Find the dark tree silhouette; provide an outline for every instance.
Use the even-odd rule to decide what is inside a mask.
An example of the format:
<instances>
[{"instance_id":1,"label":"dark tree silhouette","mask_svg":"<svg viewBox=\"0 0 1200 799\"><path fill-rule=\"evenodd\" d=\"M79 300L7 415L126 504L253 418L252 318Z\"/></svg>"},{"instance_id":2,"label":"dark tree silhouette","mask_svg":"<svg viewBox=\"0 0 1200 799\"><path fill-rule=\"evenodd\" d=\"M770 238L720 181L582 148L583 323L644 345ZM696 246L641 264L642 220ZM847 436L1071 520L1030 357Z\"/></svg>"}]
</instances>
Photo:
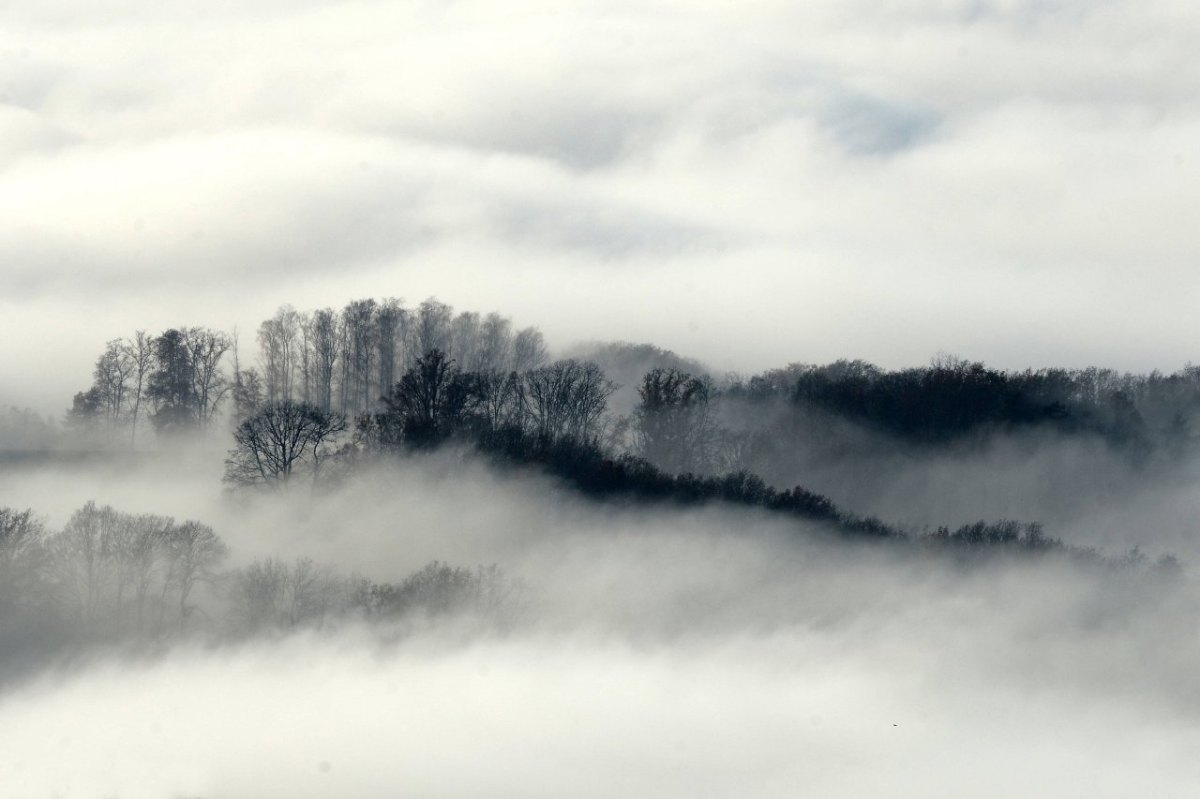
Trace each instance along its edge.
<instances>
[{"instance_id":1,"label":"dark tree silhouette","mask_svg":"<svg viewBox=\"0 0 1200 799\"><path fill-rule=\"evenodd\" d=\"M387 445L406 444L417 447L433 446L449 437L462 423L474 396L470 383L457 368L455 362L439 349L434 349L419 357L413 367L407 370L388 395L383 398L385 410L377 416L380 443Z\"/></svg>"},{"instance_id":2,"label":"dark tree silhouette","mask_svg":"<svg viewBox=\"0 0 1200 799\"><path fill-rule=\"evenodd\" d=\"M583 441L598 439L609 399L616 387L595 364L568 359L526 371L517 386L518 397L526 428L540 438L551 440L565 437Z\"/></svg>"},{"instance_id":3,"label":"dark tree silhouette","mask_svg":"<svg viewBox=\"0 0 1200 799\"><path fill-rule=\"evenodd\" d=\"M634 413L633 428L636 451L643 457L668 472L679 473L705 469L709 463L716 432L709 408L710 386L709 381L675 369L654 368L645 375L638 389L640 403Z\"/></svg>"},{"instance_id":4,"label":"dark tree silhouette","mask_svg":"<svg viewBox=\"0 0 1200 799\"><path fill-rule=\"evenodd\" d=\"M153 405L152 421L157 432L162 433L177 432L195 427L197 420L195 410L196 400L192 375L192 360L184 331L174 328L166 331L153 340L154 367L149 376L146 393Z\"/></svg>"},{"instance_id":5,"label":"dark tree silhouette","mask_svg":"<svg viewBox=\"0 0 1200 799\"><path fill-rule=\"evenodd\" d=\"M308 403L281 402L267 405L256 414L244 420L234 432L235 447L226 461L225 481L235 485L279 488L287 485L294 475L301 471L308 471L315 482L319 476L320 468L335 437L347 428L345 417L340 414L328 412Z\"/></svg>"}]
</instances>

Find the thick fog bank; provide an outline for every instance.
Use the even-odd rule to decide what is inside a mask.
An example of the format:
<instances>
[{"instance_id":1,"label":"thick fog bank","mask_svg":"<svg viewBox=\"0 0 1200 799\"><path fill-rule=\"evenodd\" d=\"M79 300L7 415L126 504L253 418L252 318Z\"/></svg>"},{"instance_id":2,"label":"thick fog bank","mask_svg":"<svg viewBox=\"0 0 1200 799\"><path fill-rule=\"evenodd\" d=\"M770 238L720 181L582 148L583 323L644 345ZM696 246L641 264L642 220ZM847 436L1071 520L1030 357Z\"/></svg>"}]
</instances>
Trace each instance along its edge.
<instances>
[{"instance_id":1,"label":"thick fog bank","mask_svg":"<svg viewBox=\"0 0 1200 799\"><path fill-rule=\"evenodd\" d=\"M8 796L388 797L398 795L653 796L1184 796L1200 777L1193 753L1200 742L1199 595L1192 579L1083 565L1062 557L1019 555L948 557L913 544L850 544L796 521L726 508L631 507L583 503L543 476L497 473L460 454L449 452L371 471L343 488L319 495L230 497L214 480L220 458L150 458L118 469L53 465L5 473L3 502L31 506L56 526L89 497L132 512L163 512L210 523L228 544L233 567L266 557L310 557L340 571L393 581L435 558L455 565L494 564L529 588L522 618L501 628L446 619L385 631L358 622L256 638L183 637L152 655L82 654L70 665L10 685L0 697L0 782Z\"/></svg>"},{"instance_id":2,"label":"thick fog bank","mask_svg":"<svg viewBox=\"0 0 1200 799\"><path fill-rule=\"evenodd\" d=\"M822 420L836 431L837 448L816 444L794 448L757 469L768 483L780 486L803 485L855 513L874 516L916 532L945 525L951 528L977 520L1007 518L1044 524L1048 534L1078 546L1121 552L1137 546L1154 555L1171 552L1186 560L1200 561L1200 463L1195 454L1176 456L1160 454L1142 461L1094 436L1059 434L1035 429L981 435L940 446L916 446L840 420Z\"/></svg>"},{"instance_id":3,"label":"thick fog bank","mask_svg":"<svg viewBox=\"0 0 1200 799\"><path fill-rule=\"evenodd\" d=\"M1013 646L1039 647L1038 639L1022 640L989 623L965 648L951 639L896 645L896 627L911 628L921 620L909 618L881 631L883 644L853 627L803 628L776 635L745 635L697 644L647 645L596 637L520 637L449 647L413 645L383 651L353 636L331 640L304 637L227 652L182 651L151 665L102 664L62 682L48 680L0 701L0 780L9 796L386 797L411 794L427 796L847 796L1185 796L1199 777L1196 716L1101 688L1072 692L1028 674L975 670L982 661ZM1141 658L1128 652L1104 661L1132 671ZM940 653L919 650L927 642L946 646Z\"/></svg>"}]
</instances>

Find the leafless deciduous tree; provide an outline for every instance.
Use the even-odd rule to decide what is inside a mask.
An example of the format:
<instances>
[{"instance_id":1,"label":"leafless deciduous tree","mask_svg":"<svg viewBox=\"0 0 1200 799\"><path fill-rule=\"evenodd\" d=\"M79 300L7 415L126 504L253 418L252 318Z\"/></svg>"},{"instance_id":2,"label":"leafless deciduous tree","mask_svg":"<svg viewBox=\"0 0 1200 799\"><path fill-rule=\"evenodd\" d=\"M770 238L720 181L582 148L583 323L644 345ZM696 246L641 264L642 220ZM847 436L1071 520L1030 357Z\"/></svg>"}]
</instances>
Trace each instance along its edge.
<instances>
[{"instance_id":1,"label":"leafless deciduous tree","mask_svg":"<svg viewBox=\"0 0 1200 799\"><path fill-rule=\"evenodd\" d=\"M398 356L402 356L404 339L407 326L407 313L399 299L387 298L380 303L376 312L376 323L377 371L378 377L374 399L381 397L389 391L395 381Z\"/></svg>"},{"instance_id":2,"label":"leafless deciduous tree","mask_svg":"<svg viewBox=\"0 0 1200 799\"><path fill-rule=\"evenodd\" d=\"M321 410L330 411L333 407L333 389L337 362L341 355L339 351L338 320L336 312L329 308L314 311L309 321L313 363L314 383L314 392L312 400Z\"/></svg>"},{"instance_id":3,"label":"leafless deciduous tree","mask_svg":"<svg viewBox=\"0 0 1200 799\"><path fill-rule=\"evenodd\" d=\"M160 630L171 614L169 602L178 608L178 623L182 628L190 612L189 600L197 583L211 582L227 549L210 527L194 522L176 523L168 517L127 514L90 502L73 515L63 530L47 539L45 550L46 571L60 612L66 620L92 632L147 631L152 620Z\"/></svg>"},{"instance_id":4,"label":"leafless deciduous tree","mask_svg":"<svg viewBox=\"0 0 1200 799\"><path fill-rule=\"evenodd\" d=\"M349 302L342 312L342 361L341 400L343 413L357 413L371 406L374 399L371 395L372 378L372 367L375 361L376 337L377 332L375 322L376 304L373 298Z\"/></svg>"},{"instance_id":5,"label":"leafless deciduous tree","mask_svg":"<svg viewBox=\"0 0 1200 799\"><path fill-rule=\"evenodd\" d=\"M120 339L107 342L105 350L97 360L94 371L94 386L97 390L108 433L110 438L114 436L119 426L125 419L126 404L129 398L131 376L135 368L133 361L125 349Z\"/></svg>"},{"instance_id":6,"label":"leafless deciduous tree","mask_svg":"<svg viewBox=\"0 0 1200 799\"><path fill-rule=\"evenodd\" d=\"M495 370L507 373L512 370L513 343L512 338L511 321L496 313L490 313L484 319L480 327L478 349L479 371Z\"/></svg>"},{"instance_id":7,"label":"leafless deciduous tree","mask_svg":"<svg viewBox=\"0 0 1200 799\"><path fill-rule=\"evenodd\" d=\"M529 430L540 437L547 439L570 437L583 441L591 441L599 436L608 400L616 388L595 364L568 359L525 372L518 386L520 402Z\"/></svg>"},{"instance_id":8,"label":"leafless deciduous tree","mask_svg":"<svg viewBox=\"0 0 1200 799\"><path fill-rule=\"evenodd\" d=\"M235 573L230 581L229 597L231 614L236 625L245 633L271 629L288 630L303 626L321 626L338 607L343 594L342 583L329 568L318 565L308 558L300 558L290 567L280 560L269 558L254 563Z\"/></svg>"},{"instance_id":9,"label":"leafless deciduous tree","mask_svg":"<svg viewBox=\"0 0 1200 799\"><path fill-rule=\"evenodd\" d=\"M144 330L137 330L132 337L126 339L122 346L126 356L133 366L130 381L129 403L130 425L130 445L135 446L140 412L153 362L154 353L152 340Z\"/></svg>"},{"instance_id":10,"label":"leafless deciduous tree","mask_svg":"<svg viewBox=\"0 0 1200 799\"><path fill-rule=\"evenodd\" d=\"M513 341L512 367L515 371L524 372L541 367L548 361L549 357L543 335L536 328L528 327L518 332Z\"/></svg>"},{"instance_id":11,"label":"leafless deciduous tree","mask_svg":"<svg viewBox=\"0 0 1200 799\"><path fill-rule=\"evenodd\" d=\"M195 402L197 422L202 429L209 427L221 403L231 387L221 368L221 361L232 345L232 340L223 333L206 328L193 327L186 331L185 339L192 371L192 393Z\"/></svg>"},{"instance_id":12,"label":"leafless deciduous tree","mask_svg":"<svg viewBox=\"0 0 1200 799\"><path fill-rule=\"evenodd\" d=\"M360 578L350 580L349 606L372 621L394 620L413 615L431 617L462 614L507 625L517 621L527 608L527 591L524 583L507 575L497 566L481 566L473 570L433 561L398 583L376 583Z\"/></svg>"},{"instance_id":13,"label":"leafless deciduous tree","mask_svg":"<svg viewBox=\"0 0 1200 799\"><path fill-rule=\"evenodd\" d=\"M635 446L639 454L665 471L674 474L699 470L707 467L715 444L716 428L709 409L710 386L707 380L675 369L656 368L647 373L638 389L640 403L634 413L633 425Z\"/></svg>"},{"instance_id":14,"label":"leafless deciduous tree","mask_svg":"<svg viewBox=\"0 0 1200 799\"><path fill-rule=\"evenodd\" d=\"M474 372L479 370L480 366L478 360L480 324L479 314L474 312L461 312L452 320L450 332L450 354L457 362L464 371Z\"/></svg>"},{"instance_id":15,"label":"leafless deciduous tree","mask_svg":"<svg viewBox=\"0 0 1200 799\"><path fill-rule=\"evenodd\" d=\"M227 554L227 548L208 525L190 521L169 527L165 537L165 548L169 561L168 582L177 589L179 600L179 620L181 628L186 622L190 611L188 600L197 583L210 583L216 578L217 569Z\"/></svg>"},{"instance_id":16,"label":"leafless deciduous tree","mask_svg":"<svg viewBox=\"0 0 1200 799\"><path fill-rule=\"evenodd\" d=\"M416 340L417 350L414 355L419 357L436 349L445 353L450 353L451 333L452 307L431 297L421 303L416 312Z\"/></svg>"},{"instance_id":17,"label":"leafless deciduous tree","mask_svg":"<svg viewBox=\"0 0 1200 799\"><path fill-rule=\"evenodd\" d=\"M381 422L380 438L383 444L397 444L402 441L419 446L435 444L451 433L462 421L474 394L472 387L455 365L441 350L433 349L417 359L416 364L407 371L384 398L385 411L378 416Z\"/></svg>"},{"instance_id":18,"label":"leafless deciduous tree","mask_svg":"<svg viewBox=\"0 0 1200 799\"><path fill-rule=\"evenodd\" d=\"M261 323L258 332L262 370L268 402L286 401L292 399L300 355L299 329L300 316L291 305L284 305L279 308L273 317Z\"/></svg>"},{"instance_id":19,"label":"leafless deciduous tree","mask_svg":"<svg viewBox=\"0 0 1200 799\"><path fill-rule=\"evenodd\" d=\"M41 582L39 577L46 564L46 539L44 527L33 515L31 510L19 511L5 507L0 509L0 613L9 614L38 600L37 591Z\"/></svg>"},{"instance_id":20,"label":"leafless deciduous tree","mask_svg":"<svg viewBox=\"0 0 1200 799\"><path fill-rule=\"evenodd\" d=\"M257 485L278 488L286 486L295 474L307 471L314 481L318 478L321 465L337 435L346 429L346 420L342 414L325 411L309 403L279 402L267 405L256 414L242 421L234 432L236 446L226 461L225 480L231 484L247 486Z\"/></svg>"},{"instance_id":21,"label":"leafless deciduous tree","mask_svg":"<svg viewBox=\"0 0 1200 799\"><path fill-rule=\"evenodd\" d=\"M496 430L509 425L519 425L521 409L518 400L520 393L520 377L514 372L507 372L497 369L491 369L477 373L474 377L475 383L473 387L477 396L476 412L483 421L486 429Z\"/></svg>"}]
</instances>

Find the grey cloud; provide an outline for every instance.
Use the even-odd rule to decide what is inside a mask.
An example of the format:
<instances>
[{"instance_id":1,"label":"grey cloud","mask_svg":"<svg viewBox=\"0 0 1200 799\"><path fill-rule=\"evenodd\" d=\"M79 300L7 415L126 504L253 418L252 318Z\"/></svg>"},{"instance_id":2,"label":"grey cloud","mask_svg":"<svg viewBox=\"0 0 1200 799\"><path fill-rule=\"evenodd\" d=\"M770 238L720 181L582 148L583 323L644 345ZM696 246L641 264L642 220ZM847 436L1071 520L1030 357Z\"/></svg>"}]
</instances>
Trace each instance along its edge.
<instances>
[{"instance_id":1,"label":"grey cloud","mask_svg":"<svg viewBox=\"0 0 1200 799\"><path fill-rule=\"evenodd\" d=\"M940 121L938 115L927 110L887 102L866 96L844 95L832 99L821 115L822 122L839 144L853 155L892 155L918 145L935 133Z\"/></svg>"},{"instance_id":2,"label":"grey cloud","mask_svg":"<svg viewBox=\"0 0 1200 799\"><path fill-rule=\"evenodd\" d=\"M723 510L649 511L577 503L548 482L496 476L453 455L454 482L437 463L406 463L310 503L275 497L233 503L219 491L219 454L172 453L170 469L150 460L126 469L54 464L6 473L7 484L56 525L97 489L121 508L204 518L230 543L236 564L286 551L389 580L435 557L457 563L496 562L531 585L533 616L504 634L431 626L382 642L363 629L306 633L235 646L180 646L151 656L98 658L7 690L0 707L0 779L19 793L43 795L77 785L120 795L202 794L378 797L394 795L397 783L433 794L478 794L503 788L524 795L654 795L853 796L879 792L903 796L1002 796L1059 793L1087 784L1089 795L1120 797L1142 789L1169 796L1191 785L1200 701L1193 630L1198 601L1194 581L1164 586L1033 559L962 565L869 546L842 548L803 526Z\"/></svg>"},{"instance_id":3,"label":"grey cloud","mask_svg":"<svg viewBox=\"0 0 1200 799\"><path fill-rule=\"evenodd\" d=\"M674 296L678 275L703 275L706 285L686 311L700 333L673 339L672 347L729 368L758 368L777 360L854 354L891 364L921 362L940 348L1013 365L1082 359L1169 368L1184 360L1195 228L1180 210L1193 205L1191 144L1200 125L1193 98L1192 25L1180 5L1118 3L1080 15L1083 4L767 4L736 16L719 5L546 11L536 3L497 16L481 5L271 3L211 9L108 3L102 15L68 2L13 9L14 40L0 48L12 110L2 115L0 283L6 295L84 319L97 291L114 304L137 285L140 297L205 286L218 305L234 307L251 291L267 306L325 293L340 299L379 275L393 275L387 293L411 293L401 280L453 300L487 284L500 293L486 304L529 316L529 292L505 289L501 274L540 272L525 285L570 278L582 289L555 292L574 308L547 308L530 322L587 318L598 291L615 319L636 322L641 306L629 297ZM635 293L594 277L617 261L639 274ZM1128 317L1142 331L1136 347L1099 320ZM671 319L638 337L677 336ZM588 329L580 337L622 338L626 331ZM79 341L74 361L87 361L95 342ZM733 296L756 310L739 314L724 305ZM999 320L1016 317L1025 324L995 329Z\"/></svg>"}]
</instances>

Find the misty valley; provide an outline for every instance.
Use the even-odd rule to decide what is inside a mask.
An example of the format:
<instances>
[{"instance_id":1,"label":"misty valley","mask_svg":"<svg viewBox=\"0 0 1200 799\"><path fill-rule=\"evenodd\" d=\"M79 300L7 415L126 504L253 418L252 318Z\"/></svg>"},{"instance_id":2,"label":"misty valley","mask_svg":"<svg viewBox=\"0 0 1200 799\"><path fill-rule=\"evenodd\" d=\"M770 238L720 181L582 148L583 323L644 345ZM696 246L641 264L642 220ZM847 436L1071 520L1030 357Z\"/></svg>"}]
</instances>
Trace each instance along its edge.
<instances>
[{"instance_id":1,"label":"misty valley","mask_svg":"<svg viewBox=\"0 0 1200 799\"><path fill-rule=\"evenodd\" d=\"M701 362L649 344L587 343L554 353L541 332L498 313L459 312L433 297L411 308L398 299L352 301L339 310L282 307L245 341L235 332L186 325L107 341L67 408L7 408L0 421L0 794L31 797L512 796L1182 796L1200 780L1198 514L1200 367L1138 375L1097 368L1006 371L943 354L922 367L890 371L862 361L788 365L753 375L717 373Z\"/></svg>"},{"instance_id":2,"label":"misty valley","mask_svg":"<svg viewBox=\"0 0 1200 799\"><path fill-rule=\"evenodd\" d=\"M1200 14L1189 0L612 0L566 3L549 0L0 0L0 799L874 799L1194 799L1200 795L1200 482L1200 224Z\"/></svg>"}]
</instances>

